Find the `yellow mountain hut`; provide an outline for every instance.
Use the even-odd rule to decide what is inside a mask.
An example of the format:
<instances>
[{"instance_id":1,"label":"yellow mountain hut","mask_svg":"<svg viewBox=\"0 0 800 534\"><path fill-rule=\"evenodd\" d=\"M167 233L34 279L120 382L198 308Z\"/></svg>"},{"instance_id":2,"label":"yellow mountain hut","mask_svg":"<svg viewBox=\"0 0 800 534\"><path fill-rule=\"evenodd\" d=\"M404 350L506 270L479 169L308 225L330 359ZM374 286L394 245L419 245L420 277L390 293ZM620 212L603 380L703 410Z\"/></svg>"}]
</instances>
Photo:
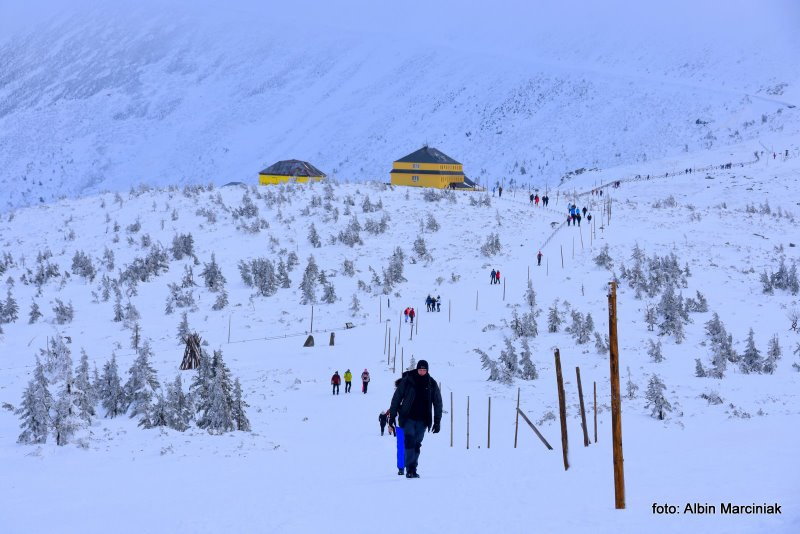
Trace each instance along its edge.
<instances>
[{"instance_id":1,"label":"yellow mountain hut","mask_svg":"<svg viewBox=\"0 0 800 534\"><path fill-rule=\"evenodd\" d=\"M471 180L467 179L463 171L463 165L435 148L424 146L422 148L394 162L390 175L390 184L395 185L418 187L447 188L469 190L475 190L475 185Z\"/></svg>"},{"instance_id":2,"label":"yellow mountain hut","mask_svg":"<svg viewBox=\"0 0 800 534\"><path fill-rule=\"evenodd\" d=\"M323 180L326 176L323 172L307 162L298 160L284 160L276 163L263 170L259 174L259 184L266 185L292 182L305 183L313 181L319 182Z\"/></svg>"}]
</instances>

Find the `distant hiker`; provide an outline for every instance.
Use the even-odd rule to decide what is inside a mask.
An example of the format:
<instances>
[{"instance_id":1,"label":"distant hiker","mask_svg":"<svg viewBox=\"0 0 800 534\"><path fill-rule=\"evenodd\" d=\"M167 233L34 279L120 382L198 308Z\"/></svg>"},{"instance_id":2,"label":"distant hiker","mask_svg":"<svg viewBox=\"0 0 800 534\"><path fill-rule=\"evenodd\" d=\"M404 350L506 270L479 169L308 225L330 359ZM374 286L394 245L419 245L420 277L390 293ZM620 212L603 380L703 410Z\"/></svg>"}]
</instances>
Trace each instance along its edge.
<instances>
[{"instance_id":1,"label":"distant hiker","mask_svg":"<svg viewBox=\"0 0 800 534\"><path fill-rule=\"evenodd\" d=\"M496 280L496 271L493 269L491 272L491 284L494 284Z\"/></svg>"},{"instance_id":2,"label":"distant hiker","mask_svg":"<svg viewBox=\"0 0 800 534\"><path fill-rule=\"evenodd\" d=\"M432 306L433 300L429 293L426 299L426 307L428 312L432 311Z\"/></svg>"},{"instance_id":3,"label":"distant hiker","mask_svg":"<svg viewBox=\"0 0 800 534\"><path fill-rule=\"evenodd\" d=\"M572 216L570 215L568 215L567 220L567 225L570 226L572 218Z\"/></svg>"},{"instance_id":4,"label":"distant hiker","mask_svg":"<svg viewBox=\"0 0 800 534\"><path fill-rule=\"evenodd\" d=\"M499 188L498 186L498 197L500 197L502 196L503 188L501 185Z\"/></svg>"},{"instance_id":5,"label":"distant hiker","mask_svg":"<svg viewBox=\"0 0 800 534\"><path fill-rule=\"evenodd\" d=\"M364 371L361 376L362 382L362 393L366 394L367 392L368 384L370 381L370 377L369 373L366 368Z\"/></svg>"},{"instance_id":6,"label":"distant hiker","mask_svg":"<svg viewBox=\"0 0 800 534\"><path fill-rule=\"evenodd\" d=\"M546 195L542 197L544 207L547 207L549 203L549 197L550 196Z\"/></svg>"},{"instance_id":7,"label":"distant hiker","mask_svg":"<svg viewBox=\"0 0 800 534\"><path fill-rule=\"evenodd\" d=\"M533 203L534 202L534 198L535 198L533 193L531 193L529 199L530 197L530 203Z\"/></svg>"},{"instance_id":8,"label":"distant hiker","mask_svg":"<svg viewBox=\"0 0 800 534\"><path fill-rule=\"evenodd\" d=\"M535 205L538 207L540 199L540 198L537 193L537 195L534 198Z\"/></svg>"},{"instance_id":9,"label":"distant hiker","mask_svg":"<svg viewBox=\"0 0 800 534\"><path fill-rule=\"evenodd\" d=\"M587 207L584 206L582 209L583 216L585 217L588 210Z\"/></svg>"},{"instance_id":10,"label":"distant hiker","mask_svg":"<svg viewBox=\"0 0 800 534\"><path fill-rule=\"evenodd\" d=\"M589 213L587 216L587 220L590 224L591 223L592 217L591 213L590 215Z\"/></svg>"},{"instance_id":11,"label":"distant hiker","mask_svg":"<svg viewBox=\"0 0 800 534\"><path fill-rule=\"evenodd\" d=\"M494 186L492 189L493 196L495 196L496 189Z\"/></svg>"},{"instance_id":12,"label":"distant hiker","mask_svg":"<svg viewBox=\"0 0 800 534\"><path fill-rule=\"evenodd\" d=\"M438 385L434 379L428 375L428 364L426 360L419 360L416 370L405 372L392 398L389 416L390 429L395 426L395 418L399 415L399 425L404 431L404 435L406 478L419 478L417 471L418 461L422 442L426 429L430 430L435 434L439 432L442 413L442 401L441 392ZM433 418L430 414L433 407Z\"/></svg>"},{"instance_id":13,"label":"distant hiker","mask_svg":"<svg viewBox=\"0 0 800 534\"><path fill-rule=\"evenodd\" d=\"M404 311L405 321L406 322L408 322L408 319L410 308L407 307Z\"/></svg>"},{"instance_id":14,"label":"distant hiker","mask_svg":"<svg viewBox=\"0 0 800 534\"><path fill-rule=\"evenodd\" d=\"M600 189L599 194L601 196L603 195L603 191L604 190Z\"/></svg>"},{"instance_id":15,"label":"distant hiker","mask_svg":"<svg viewBox=\"0 0 800 534\"><path fill-rule=\"evenodd\" d=\"M350 392L352 384L352 374L350 370L349 369L345 372L344 376L345 384L345 392L348 393Z\"/></svg>"},{"instance_id":16,"label":"distant hiker","mask_svg":"<svg viewBox=\"0 0 800 534\"><path fill-rule=\"evenodd\" d=\"M381 436L383 436L388 417L386 413L384 412L380 412L379 417L379 421L381 433Z\"/></svg>"},{"instance_id":17,"label":"distant hiker","mask_svg":"<svg viewBox=\"0 0 800 534\"><path fill-rule=\"evenodd\" d=\"M581 221L582 217L581 217L580 213L576 213L575 217L577 221L578 226L580 226Z\"/></svg>"},{"instance_id":18,"label":"distant hiker","mask_svg":"<svg viewBox=\"0 0 800 534\"><path fill-rule=\"evenodd\" d=\"M409 312L409 316L411 324L413 325L414 319L416 314L414 310L414 308L411 308Z\"/></svg>"},{"instance_id":19,"label":"distant hiker","mask_svg":"<svg viewBox=\"0 0 800 534\"><path fill-rule=\"evenodd\" d=\"M333 387L332 395L333 394L338 395L339 393L339 389L341 381L341 378L337 370L332 377L331 379L331 383Z\"/></svg>"},{"instance_id":20,"label":"distant hiker","mask_svg":"<svg viewBox=\"0 0 800 534\"><path fill-rule=\"evenodd\" d=\"M537 265L540 266L541 264L542 257L543 255L541 251L538 251L537 258Z\"/></svg>"},{"instance_id":21,"label":"distant hiker","mask_svg":"<svg viewBox=\"0 0 800 534\"><path fill-rule=\"evenodd\" d=\"M500 271L498 270L496 270L496 274L495 278L496 282L494 283L499 284L500 284Z\"/></svg>"},{"instance_id":22,"label":"distant hiker","mask_svg":"<svg viewBox=\"0 0 800 534\"><path fill-rule=\"evenodd\" d=\"M441 297L437 295L436 300L435 298L436 307L436 311L439 312L441 311L440 306L441 308Z\"/></svg>"}]
</instances>

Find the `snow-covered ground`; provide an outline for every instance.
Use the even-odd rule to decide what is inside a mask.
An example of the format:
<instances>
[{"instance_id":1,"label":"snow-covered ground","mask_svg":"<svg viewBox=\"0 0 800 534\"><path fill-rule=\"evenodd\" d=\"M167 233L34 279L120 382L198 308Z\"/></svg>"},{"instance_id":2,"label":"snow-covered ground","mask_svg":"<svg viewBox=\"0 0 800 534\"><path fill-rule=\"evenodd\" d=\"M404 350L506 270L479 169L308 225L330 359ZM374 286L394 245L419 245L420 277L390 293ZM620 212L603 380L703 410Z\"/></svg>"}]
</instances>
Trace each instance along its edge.
<instances>
[{"instance_id":1,"label":"snow-covered ground","mask_svg":"<svg viewBox=\"0 0 800 534\"><path fill-rule=\"evenodd\" d=\"M39 352L51 336L66 335L76 364L82 347L99 370L115 351L124 380L134 357L130 330L113 321L113 300L92 302L101 276L118 277L118 270L146 253L141 237L169 248L175 235L192 233L200 265L194 266L196 309L188 314L189 323L213 349L221 349L232 374L241 379L253 431L212 435L200 430L143 429L126 416L95 419L65 446L16 444L19 420L8 408L0 410L0 511L4 532L80 531L85 532L306 532L332 528L358 532L531 532L796 532L800 527L796 421L800 412L798 334L789 330L788 312L798 308L798 296L785 291L762 294L760 272L777 270L779 256L796 263L799 210L797 138L787 137L774 141L790 158L765 156L750 166L622 183L621 188L605 188L603 199L611 198L610 223L597 196L581 195L576 202L594 214L595 229L562 226L567 198L615 179L752 160L758 142L580 175L551 190L549 209L529 205L527 191L505 190L501 198L489 196L491 206L472 206L483 193L456 193L451 200L425 201L423 191L372 184L334 184L330 206L339 210L338 221L328 220L324 185L247 189L237 186L203 191L155 190L123 194L119 203L111 193L13 211L1 218L1 246L15 261L1 277L20 306L20 318L0 334L0 402L18 406ZM638 300L624 279L618 293L619 349L624 391L628 367L639 393L622 401L627 509L614 510L608 356L562 332L547 333L547 312L555 299L593 317L597 331L607 333L607 284L613 274L592 261L606 244L618 276L637 242L648 257L673 253L692 271L682 296L706 295L710 312L691 314L683 343L647 330L643 312L661 296ZM402 357L429 361L431 375L442 383L445 409L441 434L425 436L417 481L396 476L393 437L380 436L376 415L388 407ZM142 335L152 341L154 366L163 385L181 372L186 387L194 371L178 371L184 348L175 339L182 309L165 316L168 282L179 283L191 259L171 260L168 272L140 285L131 301L140 312ZM522 305L529 271L540 309L538 336L529 339L539 379L505 385L488 380L474 348L498 358L506 336L521 348L508 325L514 306ZM711 367L711 353L704 326L717 311L741 354L750 327L762 356L774 334L783 352L774 374L743 374L730 362L724 379L695 377L695 358ZM294 250L301 262L290 274L291 286L270 297L252 297L237 271L238 261L263 256L276 262ZM37 289L19 279L47 247L60 272L69 271L76 250L88 252L99 272L94 282L60 276ZM300 304L299 284L310 253L336 289L337 303L314 305L315 348L301 347L310 326L311 306ZM562 469L559 422L546 416L558 411L553 349L560 349L567 396L570 470ZM592 412L592 382L598 383L598 443L583 447L574 367L580 366L587 408ZM213 252L226 278L230 304L220 312L211 309L217 295L204 288L199 273ZM330 244L355 214L360 222L392 217L385 234L360 233L364 245ZM370 266L381 274L396 246L405 251L404 281L386 295L371 280ZM330 395L330 374L350 368L357 377L367 367L373 376L368 393ZM653 373L660 375L673 409L662 422L651 417L643 395ZM722 516L721 503L780 503L782 515ZM697 502L717 506L716 515L654 515L653 503L684 505ZM549 452L522 421L514 449L514 408L519 387L522 408L555 448ZM74 305L73 322L54 325L52 307L56 298ZM258 208L258 217L231 219L246 194ZM383 347L389 326L399 348L394 373ZM496 231L503 251L492 258L481 255L481 244ZM422 236L433 260L412 262L413 242ZM400 315L406 306L416 306L420 318L413 336ZM649 339L662 341L664 362L652 363L646 351ZM427 293L442 296L441 313L424 312ZM252 235L236 227L260 218L270 226ZM108 273L99 261L106 246L115 253L115 270ZM313 221L323 245L314 249L306 238ZM34 325L26 320L33 301L45 315ZM488 285L491 268L500 268L505 284ZM466 401L470 399L470 449L466 448ZM422 229L429 214L442 226L437 232ZM699 395L716 392L724 401L713 406ZM491 447L487 447L487 408L491 396ZM217 213L215 224L196 213L201 207ZM383 209L363 214L365 196ZM354 293L363 307L355 316L348 310ZM354 261L355 276L344 274L343 260ZM771 214L748 213L748 205L760 211L768 202ZM540 268L533 257L540 248L545 256ZM336 330L336 346L328 346L329 332ZM139 219L138 232L126 230Z\"/></svg>"}]
</instances>

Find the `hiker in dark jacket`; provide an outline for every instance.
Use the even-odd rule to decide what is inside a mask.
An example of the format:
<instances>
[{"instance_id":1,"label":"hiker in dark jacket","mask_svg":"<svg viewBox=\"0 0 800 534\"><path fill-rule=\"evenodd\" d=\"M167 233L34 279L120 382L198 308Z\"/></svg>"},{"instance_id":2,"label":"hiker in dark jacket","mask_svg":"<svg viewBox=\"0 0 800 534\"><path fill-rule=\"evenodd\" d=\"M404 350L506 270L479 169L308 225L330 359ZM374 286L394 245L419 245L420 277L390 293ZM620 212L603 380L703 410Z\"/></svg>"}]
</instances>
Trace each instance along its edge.
<instances>
[{"instance_id":1,"label":"hiker in dark jacket","mask_svg":"<svg viewBox=\"0 0 800 534\"><path fill-rule=\"evenodd\" d=\"M406 478L419 478L417 468L421 445L426 428L434 433L439 433L442 414L442 401L441 392L438 385L434 379L428 375L428 363L424 360L419 360L416 370L405 372L393 396L390 409L389 420L390 427L395 427L395 418L399 416L399 425L403 428L404 434ZM433 407L433 417L430 411Z\"/></svg>"},{"instance_id":2,"label":"hiker in dark jacket","mask_svg":"<svg viewBox=\"0 0 800 534\"><path fill-rule=\"evenodd\" d=\"M331 379L331 383L333 388L332 390L332 394L337 395L339 394L339 389L341 381L341 378L337 370L332 377Z\"/></svg>"}]
</instances>

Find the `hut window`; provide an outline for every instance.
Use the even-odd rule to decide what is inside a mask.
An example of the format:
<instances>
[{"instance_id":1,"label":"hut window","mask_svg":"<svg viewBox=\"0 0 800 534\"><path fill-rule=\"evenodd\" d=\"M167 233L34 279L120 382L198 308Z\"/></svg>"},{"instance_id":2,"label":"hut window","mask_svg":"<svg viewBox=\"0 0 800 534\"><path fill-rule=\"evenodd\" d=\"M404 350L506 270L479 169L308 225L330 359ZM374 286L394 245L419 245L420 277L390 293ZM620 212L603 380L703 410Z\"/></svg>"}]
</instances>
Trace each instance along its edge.
<instances>
[{"instance_id":1,"label":"hut window","mask_svg":"<svg viewBox=\"0 0 800 534\"><path fill-rule=\"evenodd\" d=\"M419 176L414 175L413 177L412 175L412 181L414 182L418 182L419 180Z\"/></svg>"},{"instance_id":2,"label":"hut window","mask_svg":"<svg viewBox=\"0 0 800 534\"><path fill-rule=\"evenodd\" d=\"M419 169L420 167L421 166L417 163L413 163L412 166L413 169Z\"/></svg>"}]
</instances>

